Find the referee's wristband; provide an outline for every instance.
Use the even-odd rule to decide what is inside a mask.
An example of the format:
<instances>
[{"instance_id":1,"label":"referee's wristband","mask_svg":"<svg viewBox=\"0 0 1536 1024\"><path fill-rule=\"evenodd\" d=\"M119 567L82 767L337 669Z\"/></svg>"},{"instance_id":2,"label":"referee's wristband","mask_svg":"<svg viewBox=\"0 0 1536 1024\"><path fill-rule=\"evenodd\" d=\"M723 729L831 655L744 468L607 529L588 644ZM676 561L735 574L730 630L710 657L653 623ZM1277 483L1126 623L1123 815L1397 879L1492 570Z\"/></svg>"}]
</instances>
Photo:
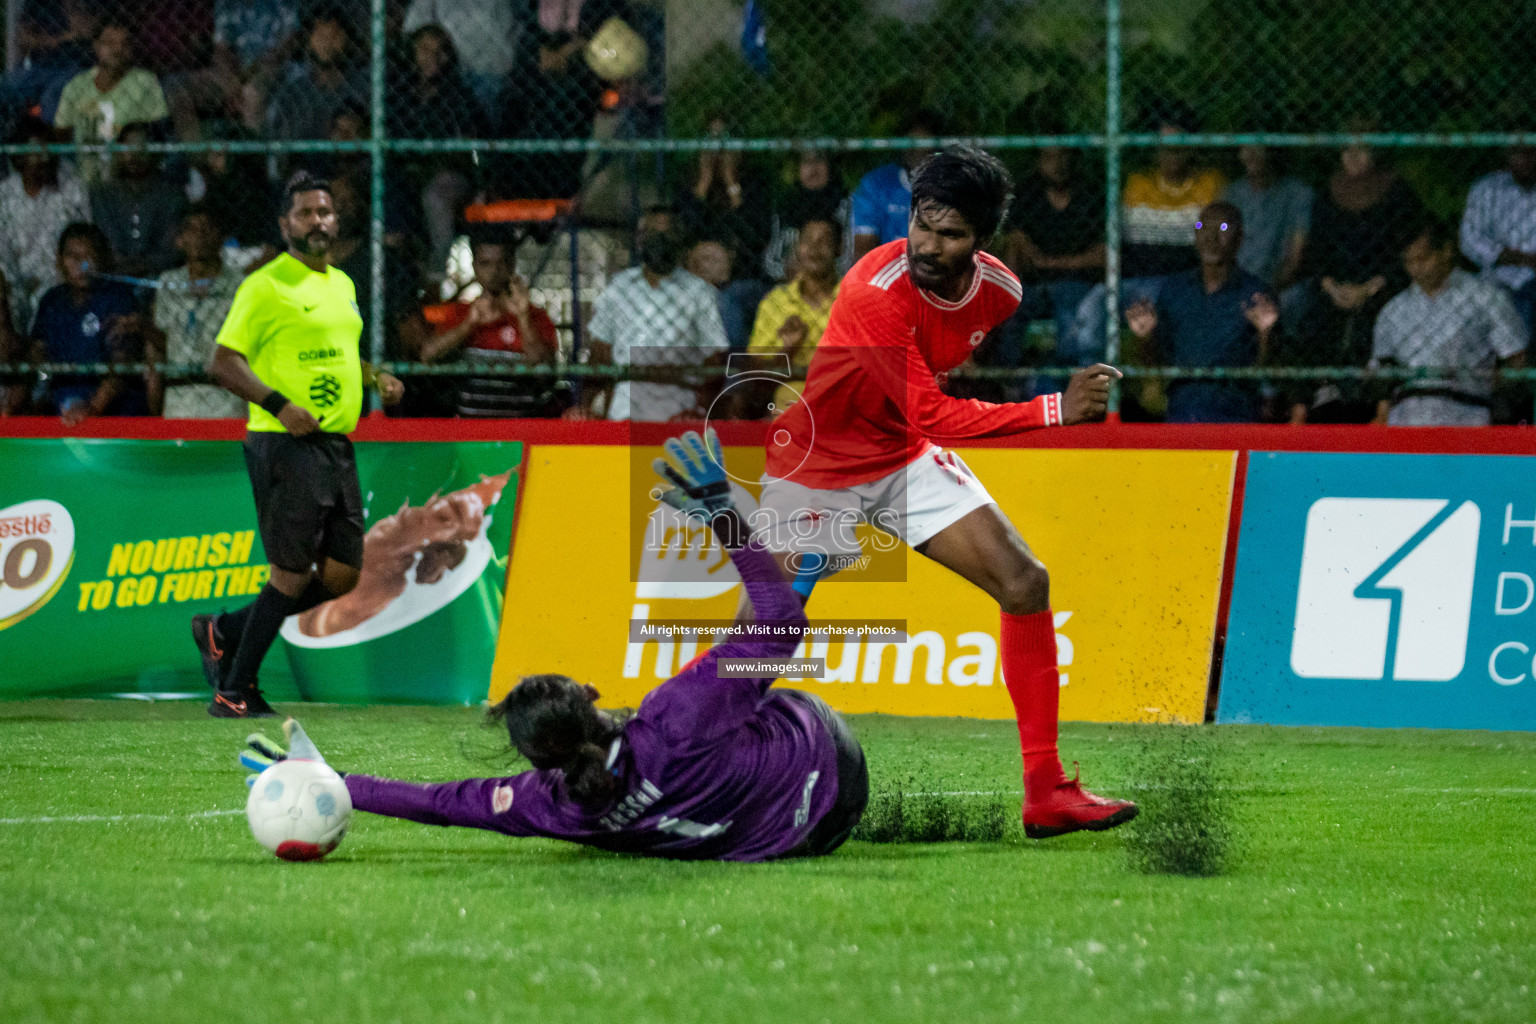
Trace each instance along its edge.
<instances>
[{"instance_id":1,"label":"referee's wristband","mask_svg":"<svg viewBox=\"0 0 1536 1024\"><path fill-rule=\"evenodd\" d=\"M280 415L281 411L291 403L283 394L273 389L259 404L261 408L275 417Z\"/></svg>"}]
</instances>

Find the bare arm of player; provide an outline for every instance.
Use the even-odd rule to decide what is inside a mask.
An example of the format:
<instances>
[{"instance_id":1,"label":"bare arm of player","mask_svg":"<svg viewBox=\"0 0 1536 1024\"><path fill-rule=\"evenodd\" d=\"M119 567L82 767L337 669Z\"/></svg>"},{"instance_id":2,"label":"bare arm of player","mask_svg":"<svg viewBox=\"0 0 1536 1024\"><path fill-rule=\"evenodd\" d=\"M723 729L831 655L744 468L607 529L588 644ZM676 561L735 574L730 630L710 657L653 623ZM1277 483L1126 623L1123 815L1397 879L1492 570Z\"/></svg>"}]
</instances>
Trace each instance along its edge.
<instances>
[{"instance_id":1,"label":"bare arm of player","mask_svg":"<svg viewBox=\"0 0 1536 1024\"><path fill-rule=\"evenodd\" d=\"M244 355L223 345L217 344L211 370L212 376L219 385L248 402L260 405L276 392L257 377ZM286 430L294 436L304 436L319 429L319 423L308 411L289 401L275 414Z\"/></svg>"}]
</instances>

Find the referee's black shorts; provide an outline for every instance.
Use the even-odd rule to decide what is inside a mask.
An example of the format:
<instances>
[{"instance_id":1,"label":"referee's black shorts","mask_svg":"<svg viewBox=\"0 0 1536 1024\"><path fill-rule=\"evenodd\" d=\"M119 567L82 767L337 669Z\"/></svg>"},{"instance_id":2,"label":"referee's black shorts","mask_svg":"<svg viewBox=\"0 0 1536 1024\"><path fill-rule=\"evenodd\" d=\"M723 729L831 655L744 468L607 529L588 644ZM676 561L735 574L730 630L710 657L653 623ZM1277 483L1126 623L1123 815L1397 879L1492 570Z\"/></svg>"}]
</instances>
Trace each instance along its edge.
<instances>
[{"instance_id":1,"label":"referee's black shorts","mask_svg":"<svg viewBox=\"0 0 1536 1024\"><path fill-rule=\"evenodd\" d=\"M278 568L302 573L330 558L357 569L362 566L364 521L359 482L352 443L346 435L319 431L297 438L285 432L249 431L243 446L258 516L258 526L267 561Z\"/></svg>"},{"instance_id":2,"label":"referee's black shorts","mask_svg":"<svg viewBox=\"0 0 1536 1024\"><path fill-rule=\"evenodd\" d=\"M816 695L795 689L779 689L771 692L781 698L796 702L812 710L830 735L835 747L838 778L837 795L833 804L802 841L785 856L820 856L832 853L848 839L861 819L868 802L869 784L866 760L861 746L839 714Z\"/></svg>"}]
</instances>

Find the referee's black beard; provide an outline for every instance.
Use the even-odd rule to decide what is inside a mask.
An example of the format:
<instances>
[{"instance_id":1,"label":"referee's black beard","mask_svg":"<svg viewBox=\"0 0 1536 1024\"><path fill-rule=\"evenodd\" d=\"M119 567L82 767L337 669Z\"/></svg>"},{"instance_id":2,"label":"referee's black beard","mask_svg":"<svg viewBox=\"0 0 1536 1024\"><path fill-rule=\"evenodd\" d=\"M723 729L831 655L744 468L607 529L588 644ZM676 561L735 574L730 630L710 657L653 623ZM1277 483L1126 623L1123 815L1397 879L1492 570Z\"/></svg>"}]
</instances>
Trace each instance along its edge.
<instances>
[{"instance_id":1,"label":"referee's black beard","mask_svg":"<svg viewBox=\"0 0 1536 1024\"><path fill-rule=\"evenodd\" d=\"M311 257L323 257L328 255L332 240L330 236L322 232L312 232L311 234L291 240L289 245L303 255Z\"/></svg>"}]
</instances>

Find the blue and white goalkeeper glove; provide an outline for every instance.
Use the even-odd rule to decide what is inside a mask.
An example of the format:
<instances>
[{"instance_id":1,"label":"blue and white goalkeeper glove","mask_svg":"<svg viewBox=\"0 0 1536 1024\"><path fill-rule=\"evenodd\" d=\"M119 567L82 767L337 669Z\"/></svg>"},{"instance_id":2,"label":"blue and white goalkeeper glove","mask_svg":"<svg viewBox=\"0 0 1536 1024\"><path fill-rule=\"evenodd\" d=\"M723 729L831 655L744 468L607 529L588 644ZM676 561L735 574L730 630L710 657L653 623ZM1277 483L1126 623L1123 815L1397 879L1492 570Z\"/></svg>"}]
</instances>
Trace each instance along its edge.
<instances>
[{"instance_id":1,"label":"blue and white goalkeeper glove","mask_svg":"<svg viewBox=\"0 0 1536 1024\"><path fill-rule=\"evenodd\" d=\"M673 486L653 491L653 496L684 513L709 519L718 513L734 508L730 483L724 464L723 451L715 431L710 427L702 438L696 431L688 431L679 438L669 438L664 443L664 448L676 462L677 467L660 456L653 461L654 470Z\"/></svg>"},{"instance_id":2,"label":"blue and white goalkeeper glove","mask_svg":"<svg viewBox=\"0 0 1536 1024\"><path fill-rule=\"evenodd\" d=\"M323 764L325 760L298 722L290 716L282 725L285 738L289 745L287 749L260 733L252 733L246 740L249 750L240 752L239 765L252 772L245 780L247 787L253 786L259 774L272 764L289 759L317 761Z\"/></svg>"}]
</instances>

